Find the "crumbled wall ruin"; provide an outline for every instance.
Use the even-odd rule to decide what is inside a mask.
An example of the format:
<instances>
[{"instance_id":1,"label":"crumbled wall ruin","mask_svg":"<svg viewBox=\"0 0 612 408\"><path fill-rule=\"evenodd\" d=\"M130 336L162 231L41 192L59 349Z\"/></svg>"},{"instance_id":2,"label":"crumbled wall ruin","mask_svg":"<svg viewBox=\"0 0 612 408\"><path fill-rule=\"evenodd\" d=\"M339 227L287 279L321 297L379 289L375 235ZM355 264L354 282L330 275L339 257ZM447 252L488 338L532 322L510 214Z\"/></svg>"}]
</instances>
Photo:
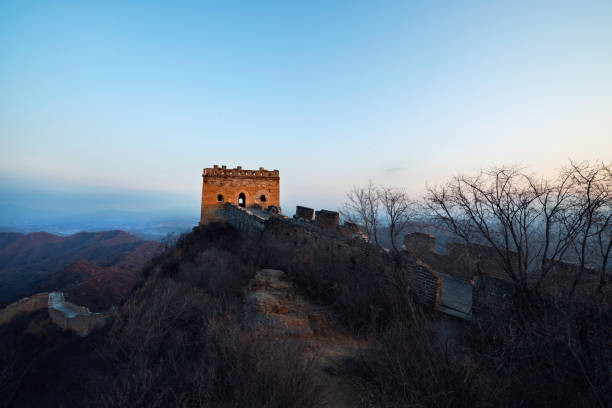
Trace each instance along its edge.
<instances>
[{"instance_id":1,"label":"crumbled wall ruin","mask_svg":"<svg viewBox=\"0 0 612 408\"><path fill-rule=\"evenodd\" d=\"M340 223L339 213L337 212L326 210L320 210L315 212L315 224L320 227L325 228L332 229L338 226Z\"/></svg>"},{"instance_id":2,"label":"crumbled wall ruin","mask_svg":"<svg viewBox=\"0 0 612 408\"><path fill-rule=\"evenodd\" d=\"M435 252L435 238L433 235L419 232L415 232L404 235L404 245L405 251L414 256L419 257L423 256L424 254L431 253Z\"/></svg>"},{"instance_id":3,"label":"crumbled wall ruin","mask_svg":"<svg viewBox=\"0 0 612 408\"><path fill-rule=\"evenodd\" d=\"M299 218L304 220L307 221L312 221L314 216L314 210L311 208L300 206L296 206L296 209L295 218Z\"/></svg>"},{"instance_id":4,"label":"crumbled wall ruin","mask_svg":"<svg viewBox=\"0 0 612 408\"><path fill-rule=\"evenodd\" d=\"M13 320L18 316L47 308L48 302L48 292L43 292L29 297L25 297L15 302L8 305L4 308L0 310L0 325L6 324Z\"/></svg>"},{"instance_id":5,"label":"crumbled wall ruin","mask_svg":"<svg viewBox=\"0 0 612 408\"><path fill-rule=\"evenodd\" d=\"M5 307L4 309L0 310L0 325L9 323L19 316L30 313L35 311L47 309L50 318L53 323L64 329L73 331L81 336L86 336L92 331L97 328L104 327L112 317L114 313L112 309L107 312L101 313L91 313L87 307L74 304L65 300L62 292L43 292L30 297L26 297Z\"/></svg>"},{"instance_id":6,"label":"crumbled wall ruin","mask_svg":"<svg viewBox=\"0 0 612 408\"><path fill-rule=\"evenodd\" d=\"M97 328L104 327L113 314L113 310L102 313L92 313L87 307L74 304L65 300L62 292L53 292L49 294L48 303L48 310L50 318L55 324L64 329L70 330L81 336L86 336L92 331Z\"/></svg>"}]
</instances>

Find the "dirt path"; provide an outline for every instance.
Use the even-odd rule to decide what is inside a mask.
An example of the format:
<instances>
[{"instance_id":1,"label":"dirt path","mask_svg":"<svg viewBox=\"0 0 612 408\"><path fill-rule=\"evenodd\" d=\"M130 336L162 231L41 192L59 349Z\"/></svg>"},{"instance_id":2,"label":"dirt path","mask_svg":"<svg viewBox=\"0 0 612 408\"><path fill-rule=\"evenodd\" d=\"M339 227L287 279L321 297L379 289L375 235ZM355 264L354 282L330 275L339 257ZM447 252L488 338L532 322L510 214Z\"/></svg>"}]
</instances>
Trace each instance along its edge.
<instances>
[{"instance_id":1,"label":"dirt path","mask_svg":"<svg viewBox=\"0 0 612 408\"><path fill-rule=\"evenodd\" d=\"M325 393L327 406L340 408L349 407L356 407L360 406L359 390L352 385L347 378L332 373L336 370L338 364L343 358L356 355L359 351L359 344L354 338L338 334L328 334L315 337L313 340L318 347L318 356L317 360L325 386Z\"/></svg>"},{"instance_id":2,"label":"dirt path","mask_svg":"<svg viewBox=\"0 0 612 408\"><path fill-rule=\"evenodd\" d=\"M247 316L250 320L263 324L270 330L274 330L279 335L300 339L312 349L325 387L324 392L324 397L328 407L348 408L360 407L359 390L352 386L347 379L333 373L341 359L352 355L356 355L364 344L357 341L354 337L337 332L329 323L330 313L326 308L312 305L296 292L295 288L282 271L269 269L263 269L257 273L250 283L248 292L245 299L245 304Z\"/></svg>"}]
</instances>

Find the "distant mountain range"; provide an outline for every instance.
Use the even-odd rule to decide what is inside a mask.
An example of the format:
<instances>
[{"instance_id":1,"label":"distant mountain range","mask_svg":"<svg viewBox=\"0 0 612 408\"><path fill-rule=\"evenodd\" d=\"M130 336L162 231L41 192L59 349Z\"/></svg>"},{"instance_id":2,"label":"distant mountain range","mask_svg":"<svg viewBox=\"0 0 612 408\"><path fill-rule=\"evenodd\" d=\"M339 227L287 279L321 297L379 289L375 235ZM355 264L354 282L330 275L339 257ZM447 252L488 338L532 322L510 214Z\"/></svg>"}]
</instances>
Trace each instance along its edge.
<instances>
[{"instance_id":1,"label":"distant mountain range","mask_svg":"<svg viewBox=\"0 0 612 408\"><path fill-rule=\"evenodd\" d=\"M82 232L64 237L44 232L25 234L13 232L0 232L0 302L5 303L37 292L56 290L64 291L68 299L88 306L93 310L104 310L113 304L117 304L129 291L137 281L139 273L146 262L160 251L160 244L154 241L144 240L121 230L96 232Z\"/></svg>"},{"instance_id":2,"label":"distant mountain range","mask_svg":"<svg viewBox=\"0 0 612 408\"><path fill-rule=\"evenodd\" d=\"M144 239L161 239L170 234L177 234L190 231L193 226L197 224L199 211L193 211L193 214L185 214L185 211L158 211L142 212L120 211L98 211L68 214L46 210L38 212L34 210L11 205L7 205L0 202L0 232L20 232L26 234L43 230L59 236L68 236L84 230L94 232L114 230L123 230ZM2 199L0 190L0 200Z\"/></svg>"}]
</instances>

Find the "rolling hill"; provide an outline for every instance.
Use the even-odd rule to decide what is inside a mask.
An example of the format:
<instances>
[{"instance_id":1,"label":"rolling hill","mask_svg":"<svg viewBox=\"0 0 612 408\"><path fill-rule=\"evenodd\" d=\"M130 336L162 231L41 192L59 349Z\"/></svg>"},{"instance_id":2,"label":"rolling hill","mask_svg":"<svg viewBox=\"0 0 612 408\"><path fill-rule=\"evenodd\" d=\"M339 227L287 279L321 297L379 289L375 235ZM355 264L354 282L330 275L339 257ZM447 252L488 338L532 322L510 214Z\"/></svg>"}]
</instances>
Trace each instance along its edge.
<instances>
[{"instance_id":1,"label":"rolling hill","mask_svg":"<svg viewBox=\"0 0 612 408\"><path fill-rule=\"evenodd\" d=\"M66 237L62 237L44 232L28 233L0 232L0 302L9 302L24 296L43 290L59 290L66 291L68 296L84 303L91 303L94 308L116 302L128 292L136 281L142 266L160 250L160 244L154 241L143 240L121 230L96 232L82 232Z\"/></svg>"}]
</instances>

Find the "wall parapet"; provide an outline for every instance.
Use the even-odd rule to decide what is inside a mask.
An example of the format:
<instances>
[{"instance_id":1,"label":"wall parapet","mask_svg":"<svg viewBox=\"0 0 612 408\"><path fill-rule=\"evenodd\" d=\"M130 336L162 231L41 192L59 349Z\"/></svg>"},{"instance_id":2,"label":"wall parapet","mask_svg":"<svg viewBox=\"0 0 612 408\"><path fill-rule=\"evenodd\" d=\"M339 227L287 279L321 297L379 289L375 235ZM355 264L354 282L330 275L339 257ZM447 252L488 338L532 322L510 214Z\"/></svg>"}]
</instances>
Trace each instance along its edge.
<instances>
[{"instance_id":1,"label":"wall parapet","mask_svg":"<svg viewBox=\"0 0 612 408\"><path fill-rule=\"evenodd\" d=\"M60 327L74 332L81 336L86 336L92 331L97 328L104 327L115 313L114 309L100 313L91 313L87 307L74 304L65 300L63 292L44 292L32 296L23 298L16 302L10 304L0 311L0 325L9 323L21 315L35 311L47 309L50 318L53 323Z\"/></svg>"},{"instance_id":2,"label":"wall parapet","mask_svg":"<svg viewBox=\"0 0 612 408\"><path fill-rule=\"evenodd\" d=\"M223 216L225 220L235 228L252 235L260 234L265 229L265 225L267 218L261 215L255 213L256 209L250 209L237 206L227 202L223 207Z\"/></svg>"},{"instance_id":3,"label":"wall parapet","mask_svg":"<svg viewBox=\"0 0 612 408\"><path fill-rule=\"evenodd\" d=\"M279 174L279 170L267 170L261 167L257 170L250 170L242 169L241 165L234 168L227 168L225 165L221 166L215 165L211 168L204 168L203 173L203 177L227 177L258 178L280 178Z\"/></svg>"},{"instance_id":4,"label":"wall parapet","mask_svg":"<svg viewBox=\"0 0 612 408\"><path fill-rule=\"evenodd\" d=\"M322 234L334 236L345 239L367 242L367 238L362 234L358 225L346 221L343 225L338 225L338 213L324 210L320 210L325 214L332 214L333 218L331 223L322 225L313 220L306 220L301 217L289 218L279 213L275 213L273 207L263 210L257 206L249 207L243 207L237 206L231 203L225 203L220 210L220 218L226 221L235 228L252 235L261 234L271 222L277 222L295 225Z\"/></svg>"},{"instance_id":5,"label":"wall parapet","mask_svg":"<svg viewBox=\"0 0 612 408\"><path fill-rule=\"evenodd\" d=\"M102 313L91 313L87 307L78 305L65 301L63 292L51 292L48 297L48 309L51 320L57 325L65 329L71 330L81 336L86 336L92 331L97 328L104 327L114 313L113 309Z\"/></svg>"}]
</instances>

